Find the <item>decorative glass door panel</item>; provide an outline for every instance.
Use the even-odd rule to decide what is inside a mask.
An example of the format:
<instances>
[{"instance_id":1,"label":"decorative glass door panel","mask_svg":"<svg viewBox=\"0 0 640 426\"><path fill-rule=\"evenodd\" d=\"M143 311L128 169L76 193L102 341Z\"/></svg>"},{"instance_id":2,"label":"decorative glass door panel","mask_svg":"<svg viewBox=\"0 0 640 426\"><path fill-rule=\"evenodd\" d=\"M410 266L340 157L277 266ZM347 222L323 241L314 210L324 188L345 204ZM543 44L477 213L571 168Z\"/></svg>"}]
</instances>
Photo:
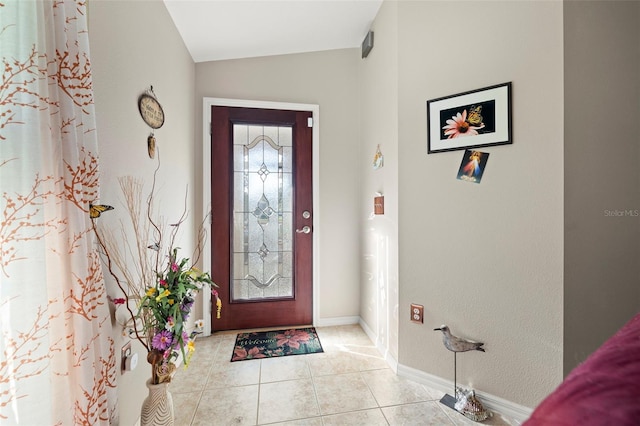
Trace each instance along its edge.
<instances>
[{"instance_id":1,"label":"decorative glass door panel","mask_svg":"<svg viewBox=\"0 0 640 426\"><path fill-rule=\"evenodd\" d=\"M292 147L292 127L233 124L233 144L234 182L232 258L231 297L232 302L252 301L271 298L294 298L293 278L293 261L292 226L293 214L292 185L293 162Z\"/></svg>"}]
</instances>

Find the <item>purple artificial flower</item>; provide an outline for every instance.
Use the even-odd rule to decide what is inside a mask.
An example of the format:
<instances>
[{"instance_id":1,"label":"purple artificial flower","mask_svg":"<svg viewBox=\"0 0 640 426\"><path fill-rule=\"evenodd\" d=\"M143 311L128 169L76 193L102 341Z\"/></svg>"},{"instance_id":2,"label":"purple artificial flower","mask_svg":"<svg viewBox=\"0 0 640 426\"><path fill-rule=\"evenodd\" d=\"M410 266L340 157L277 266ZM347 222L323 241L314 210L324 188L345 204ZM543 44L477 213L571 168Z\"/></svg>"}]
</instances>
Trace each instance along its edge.
<instances>
[{"instance_id":1,"label":"purple artificial flower","mask_svg":"<svg viewBox=\"0 0 640 426\"><path fill-rule=\"evenodd\" d=\"M182 331L182 338L183 342L182 343L185 347L189 339L189 335L184 331ZM173 348L174 350L178 350L180 347L180 342L177 336L173 343Z\"/></svg>"},{"instance_id":2,"label":"purple artificial flower","mask_svg":"<svg viewBox=\"0 0 640 426\"><path fill-rule=\"evenodd\" d=\"M193 299L183 299L185 300L181 305L180 309L182 312L186 312L188 313L191 309L193 307L194 301Z\"/></svg>"},{"instance_id":3,"label":"purple artificial flower","mask_svg":"<svg viewBox=\"0 0 640 426\"><path fill-rule=\"evenodd\" d=\"M172 263L171 266L171 271L173 272L177 272L179 268L179 267L176 263Z\"/></svg>"},{"instance_id":4,"label":"purple artificial flower","mask_svg":"<svg viewBox=\"0 0 640 426\"><path fill-rule=\"evenodd\" d=\"M172 343L173 338L172 337L172 333L167 330L162 330L153 337L152 342L152 348L163 351L169 348Z\"/></svg>"}]
</instances>

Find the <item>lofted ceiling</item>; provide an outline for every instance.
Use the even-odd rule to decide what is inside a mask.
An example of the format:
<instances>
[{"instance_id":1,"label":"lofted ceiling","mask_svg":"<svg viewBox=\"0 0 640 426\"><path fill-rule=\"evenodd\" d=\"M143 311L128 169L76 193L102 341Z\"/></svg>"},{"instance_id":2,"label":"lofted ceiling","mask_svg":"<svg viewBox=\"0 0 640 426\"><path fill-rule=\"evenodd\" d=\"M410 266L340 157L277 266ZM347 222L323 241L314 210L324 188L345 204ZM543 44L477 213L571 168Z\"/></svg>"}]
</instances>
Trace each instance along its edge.
<instances>
[{"instance_id":1,"label":"lofted ceiling","mask_svg":"<svg viewBox=\"0 0 640 426\"><path fill-rule=\"evenodd\" d=\"M163 0L186 46L195 62L264 56L359 47L367 33L381 5L383 0Z\"/></svg>"}]
</instances>

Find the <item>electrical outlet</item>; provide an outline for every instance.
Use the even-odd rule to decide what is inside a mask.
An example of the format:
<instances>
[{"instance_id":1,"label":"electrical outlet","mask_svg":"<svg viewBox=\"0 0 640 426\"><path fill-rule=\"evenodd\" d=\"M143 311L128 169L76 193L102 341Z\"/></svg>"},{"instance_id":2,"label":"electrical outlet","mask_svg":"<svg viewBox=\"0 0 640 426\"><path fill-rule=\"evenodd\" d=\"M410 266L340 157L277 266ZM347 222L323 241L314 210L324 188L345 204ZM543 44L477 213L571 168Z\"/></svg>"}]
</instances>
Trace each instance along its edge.
<instances>
[{"instance_id":1,"label":"electrical outlet","mask_svg":"<svg viewBox=\"0 0 640 426\"><path fill-rule=\"evenodd\" d=\"M411 304L411 321L413 322L422 324L423 323L424 311L424 307L421 305L415 304Z\"/></svg>"},{"instance_id":2,"label":"electrical outlet","mask_svg":"<svg viewBox=\"0 0 640 426\"><path fill-rule=\"evenodd\" d=\"M126 360L131 354L131 342L128 342L122 347L121 352L121 373L124 373L126 369Z\"/></svg>"}]
</instances>

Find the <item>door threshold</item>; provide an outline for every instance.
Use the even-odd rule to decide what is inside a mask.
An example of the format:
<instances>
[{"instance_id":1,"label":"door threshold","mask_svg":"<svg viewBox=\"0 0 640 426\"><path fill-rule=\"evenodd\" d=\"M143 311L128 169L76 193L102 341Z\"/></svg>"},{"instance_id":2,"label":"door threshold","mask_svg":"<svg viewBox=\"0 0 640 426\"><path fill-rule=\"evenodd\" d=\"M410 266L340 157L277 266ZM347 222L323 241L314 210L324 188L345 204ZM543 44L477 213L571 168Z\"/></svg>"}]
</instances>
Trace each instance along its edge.
<instances>
[{"instance_id":1,"label":"door threshold","mask_svg":"<svg viewBox=\"0 0 640 426\"><path fill-rule=\"evenodd\" d=\"M304 328L315 327L311 324L307 324L305 325L290 325L270 327L256 328L229 330L213 331L211 335L229 335L241 333L256 332L262 332L279 330L286 329L291 329Z\"/></svg>"}]
</instances>

